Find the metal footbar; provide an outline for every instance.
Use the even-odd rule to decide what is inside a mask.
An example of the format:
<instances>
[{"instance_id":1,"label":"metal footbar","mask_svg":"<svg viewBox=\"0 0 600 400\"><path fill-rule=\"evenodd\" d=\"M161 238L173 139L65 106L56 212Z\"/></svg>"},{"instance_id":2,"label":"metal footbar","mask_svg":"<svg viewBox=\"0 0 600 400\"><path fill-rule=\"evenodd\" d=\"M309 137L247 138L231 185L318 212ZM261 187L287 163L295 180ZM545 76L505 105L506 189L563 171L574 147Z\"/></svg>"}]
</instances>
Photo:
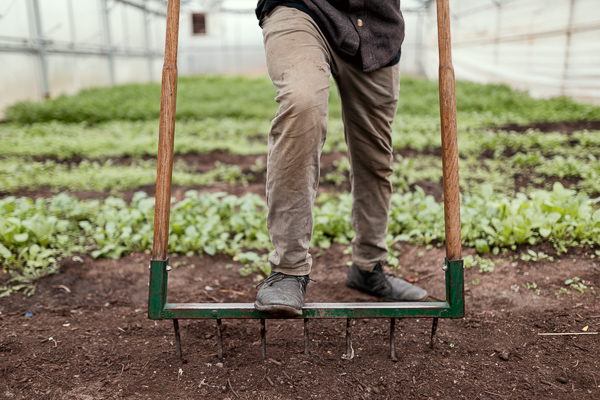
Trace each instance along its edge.
<instances>
[{"instance_id":1,"label":"metal footbar","mask_svg":"<svg viewBox=\"0 0 600 400\"><path fill-rule=\"evenodd\" d=\"M354 303L305 303L301 316L292 318L304 320L304 353L309 354L309 319L346 319L346 352L342 358L350 359L354 357L352 342L352 319L377 318L390 318L390 358L395 359L395 338L396 318L433 318L430 347L434 348L439 318L460 318L464 316L464 282L461 246L457 135L455 80L451 56L449 0L437 0L438 35L439 57L439 81L441 125L446 253L443 268L446 285L446 300L435 302L408 302L386 303L376 302ZM168 273L171 269L167 255L174 141L175 109L177 86L177 51L179 22L180 0L168 0L167 30L162 81L154 234L152 258L150 265L149 301L148 314L150 319L173 319L177 357L182 357L179 319L216 319L218 352L218 359L223 360L223 342L222 333L223 319L260 319L261 357L266 360L266 320L283 318L262 313L255 309L253 303L167 303L167 289Z\"/></svg>"}]
</instances>

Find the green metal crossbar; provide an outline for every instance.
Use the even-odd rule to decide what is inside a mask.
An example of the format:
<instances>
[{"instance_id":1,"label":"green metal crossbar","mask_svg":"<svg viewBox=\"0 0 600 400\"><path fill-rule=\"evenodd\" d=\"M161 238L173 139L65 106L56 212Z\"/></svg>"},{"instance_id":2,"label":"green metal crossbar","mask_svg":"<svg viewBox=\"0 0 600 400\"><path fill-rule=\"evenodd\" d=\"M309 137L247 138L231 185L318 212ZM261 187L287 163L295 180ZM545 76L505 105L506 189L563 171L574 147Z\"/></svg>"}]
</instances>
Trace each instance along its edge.
<instances>
[{"instance_id":1,"label":"green metal crossbar","mask_svg":"<svg viewBox=\"0 0 600 400\"><path fill-rule=\"evenodd\" d=\"M440 59L439 79L442 144L446 256L444 265L446 289L446 300L434 302L370 303L308 303L304 305L302 315L294 318L304 320L305 354L308 354L308 320L317 318L346 319L346 358L352 358L354 354L351 341L351 320L359 318L390 318L390 342L391 358L395 357L394 333L396 319L408 317L433 318L430 344L432 348L439 318L461 318L464 314L464 281L461 249L456 112L455 83L450 51L449 0L437 0L438 20L438 39ZM161 99L154 235L152 258L150 266L149 303L148 314L150 319L173 319L177 353L181 358L181 344L178 319L214 319L217 323L218 357L223 359L222 332L222 319L259 319L261 323L261 356L266 359L266 320L283 317L265 314L255 310L252 303L167 303L168 273L170 269L167 258L174 138L176 93L177 89L177 52L180 0L168 0L167 30Z\"/></svg>"},{"instance_id":2,"label":"green metal crossbar","mask_svg":"<svg viewBox=\"0 0 600 400\"><path fill-rule=\"evenodd\" d=\"M357 303L305 303L301 316L289 318L301 319L306 318L312 319L321 318L395 318L418 317L447 318L462 318L464 313L463 264L462 260L450 261L445 259L446 302L412 302L390 303L373 302ZM153 260L150 267L151 271L149 303L149 318L154 319L281 319L279 317L263 313L255 309L253 303L167 303L168 260L160 261Z\"/></svg>"},{"instance_id":3,"label":"green metal crossbar","mask_svg":"<svg viewBox=\"0 0 600 400\"><path fill-rule=\"evenodd\" d=\"M351 359L354 355L351 338L351 319L382 318L390 318L390 357L395 360L395 319L400 318L419 318L426 317L433 318L430 347L434 347L438 322L438 318L461 318L464 314L464 271L463 260L445 260L446 301L442 302L360 303L305 303L301 317L287 317L287 319L304 319L304 353L309 354L308 319L347 319L346 336L347 346L345 356ZM261 357L266 360L266 319L280 319L280 317L263 313L255 309L253 303L167 303L167 295L168 273L171 269L167 261L153 260L150 265L149 314L150 319L172 319L174 325L176 353L178 357L182 357L178 319L213 319L217 321L218 354L219 359L223 360L222 319L261 319Z\"/></svg>"}]
</instances>

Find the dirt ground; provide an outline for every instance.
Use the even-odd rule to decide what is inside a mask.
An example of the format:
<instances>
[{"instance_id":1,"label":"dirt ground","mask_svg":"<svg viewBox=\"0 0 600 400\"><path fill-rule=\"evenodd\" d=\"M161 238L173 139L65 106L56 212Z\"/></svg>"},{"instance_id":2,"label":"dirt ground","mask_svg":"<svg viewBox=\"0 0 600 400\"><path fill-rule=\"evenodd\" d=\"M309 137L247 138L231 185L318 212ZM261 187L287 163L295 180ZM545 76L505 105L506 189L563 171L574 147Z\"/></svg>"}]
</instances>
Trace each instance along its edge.
<instances>
[{"instance_id":1,"label":"dirt ground","mask_svg":"<svg viewBox=\"0 0 600 400\"><path fill-rule=\"evenodd\" d=\"M345 320L310 320L310 355L303 355L303 326L301 320L267 320L267 362L261 359L259 345L259 320L224 320L224 361L220 364L216 354L216 325L214 321L192 320L181 321L183 360L175 355L172 321L151 321L147 317L148 254L136 253L119 260L66 259L60 274L42 279L34 296L27 298L19 294L0 300L0 397L8 399L103 399L122 398L177 399L200 398L233 399L385 398L498 399L600 399L600 336L589 334L600 331L600 313L598 289L555 297L564 280L577 275L587 282L600 283L600 264L581 249L558 262L502 262L491 274L479 274L475 268L466 270L467 317L457 320L441 320L433 351L429 348L431 319L401 319L397 325L397 361L389 358L389 320L355 320L352 338L357 357L349 361L340 358L345 351ZM170 273L169 300L185 302L252 302L256 293L253 277L241 277L237 271L240 266L224 256L218 257L174 257L171 264L179 266ZM347 256L340 246L334 246L316 260L306 302L374 301L370 297L344 287ZM401 260L403 275L429 290L434 298L444 298L443 249L428 250L406 245ZM521 286L535 281L541 289L540 295ZM578 333L582 335L543 336L539 333Z\"/></svg>"},{"instance_id":2,"label":"dirt ground","mask_svg":"<svg viewBox=\"0 0 600 400\"><path fill-rule=\"evenodd\" d=\"M148 267L150 254L134 253L119 260L94 260L87 255L65 259L59 274L40 279L35 296L14 295L0 299L0 398L15 399L313 399L600 399L600 314L600 258L590 258L596 249L578 248L558 257L548 244L533 249L556 257L556 261L511 261L510 256L526 252L526 247L505 255L492 273L479 274L477 267L465 270L467 316L457 320L440 320L434 350L430 349L431 319L403 319L396 322L396 360L389 358L389 320L355 319L353 328L354 360L341 359L345 351L345 320L310 320L310 355L303 355L303 320L267 320L267 360L261 360L259 344L259 320L224 320L224 361L217 359L215 320L180 320L183 354L182 360L175 353L172 321L154 321L147 319ZM242 277L238 272L241 265L226 257L171 257L174 268L169 274L169 302L254 302L256 277ZM370 297L344 287L347 256L343 247L335 245L316 257L306 302L338 302L375 301ZM432 299L444 299L443 248L426 249L405 244L401 246L400 274L430 291ZM566 279L580 277L589 289L558 295ZM259 180L245 187L227 188L232 194L264 193L264 183ZM35 197L50 196L52 192L42 190L23 194ZM80 198L106 197L101 193L77 193ZM235 163L252 165L255 159L239 158ZM174 195L180 196L188 188L174 187ZM322 190L339 190L331 184L323 184ZM340 154L333 154L325 163L325 168ZM0 273L0 285L7 281L8 275ZM432 194L440 193L440 187L431 187ZM200 188L215 192L223 187ZM152 194L153 188L141 188Z\"/></svg>"}]
</instances>

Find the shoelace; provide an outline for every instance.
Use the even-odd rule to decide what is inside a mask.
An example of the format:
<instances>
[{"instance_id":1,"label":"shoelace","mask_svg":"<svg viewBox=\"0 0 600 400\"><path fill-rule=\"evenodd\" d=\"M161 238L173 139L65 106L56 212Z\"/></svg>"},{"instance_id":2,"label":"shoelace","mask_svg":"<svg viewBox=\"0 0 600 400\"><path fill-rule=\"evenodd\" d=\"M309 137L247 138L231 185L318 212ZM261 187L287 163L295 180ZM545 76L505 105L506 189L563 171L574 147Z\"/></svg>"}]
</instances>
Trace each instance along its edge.
<instances>
[{"instance_id":1,"label":"shoelace","mask_svg":"<svg viewBox=\"0 0 600 400\"><path fill-rule=\"evenodd\" d=\"M385 261L379 264L381 268L376 268L372 271L374 272L381 276L382 279L376 284L375 290L380 290L386 288L387 288L390 283L389 280L398 279L398 277L391 273L385 271L384 267L385 265Z\"/></svg>"},{"instance_id":2,"label":"shoelace","mask_svg":"<svg viewBox=\"0 0 600 400\"><path fill-rule=\"evenodd\" d=\"M280 272L275 272L270 275L255 286L255 288L259 288L263 285L269 285L287 278L295 279L299 283L301 284L302 288L305 288L307 284L311 281L316 282L315 280L311 279L308 275L304 276L296 276L284 274Z\"/></svg>"}]
</instances>

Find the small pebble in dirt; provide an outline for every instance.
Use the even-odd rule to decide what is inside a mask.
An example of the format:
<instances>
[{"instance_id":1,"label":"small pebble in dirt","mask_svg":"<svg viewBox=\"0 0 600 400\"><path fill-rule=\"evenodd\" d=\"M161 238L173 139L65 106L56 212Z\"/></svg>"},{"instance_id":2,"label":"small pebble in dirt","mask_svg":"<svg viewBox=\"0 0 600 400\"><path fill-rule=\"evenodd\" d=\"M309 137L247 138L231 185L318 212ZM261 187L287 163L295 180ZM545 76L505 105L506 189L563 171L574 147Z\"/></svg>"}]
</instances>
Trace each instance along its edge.
<instances>
[{"instance_id":1,"label":"small pebble in dirt","mask_svg":"<svg viewBox=\"0 0 600 400\"><path fill-rule=\"evenodd\" d=\"M224 364L219 362L220 363L217 363L214 365L220 368L223 368Z\"/></svg>"},{"instance_id":2,"label":"small pebble in dirt","mask_svg":"<svg viewBox=\"0 0 600 400\"><path fill-rule=\"evenodd\" d=\"M560 383L564 384L568 383L568 379L566 377L562 376L559 376L555 379Z\"/></svg>"},{"instance_id":3,"label":"small pebble in dirt","mask_svg":"<svg viewBox=\"0 0 600 400\"><path fill-rule=\"evenodd\" d=\"M505 361L508 361L510 357L510 353L506 350L500 351L499 358Z\"/></svg>"}]
</instances>

